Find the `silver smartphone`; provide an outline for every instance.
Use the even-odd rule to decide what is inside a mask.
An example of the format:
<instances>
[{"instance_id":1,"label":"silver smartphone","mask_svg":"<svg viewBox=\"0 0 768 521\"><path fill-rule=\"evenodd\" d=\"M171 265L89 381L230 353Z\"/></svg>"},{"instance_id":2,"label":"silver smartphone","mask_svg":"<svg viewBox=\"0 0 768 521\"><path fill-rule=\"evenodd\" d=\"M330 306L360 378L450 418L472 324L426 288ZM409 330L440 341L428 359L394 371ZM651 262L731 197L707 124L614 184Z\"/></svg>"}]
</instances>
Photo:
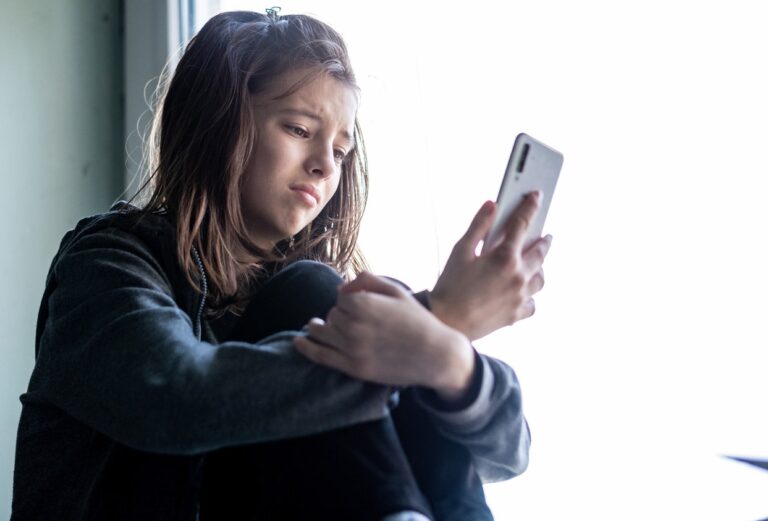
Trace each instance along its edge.
<instances>
[{"instance_id":1,"label":"silver smartphone","mask_svg":"<svg viewBox=\"0 0 768 521\"><path fill-rule=\"evenodd\" d=\"M504 225L512 212L529 192L540 191L542 196L539 210L529 228L524 243L525 248L541 236L548 210L563 162L562 154L524 133L520 133L515 140L497 200L497 211L494 222L484 241L481 253L493 248L504 238Z\"/></svg>"}]
</instances>

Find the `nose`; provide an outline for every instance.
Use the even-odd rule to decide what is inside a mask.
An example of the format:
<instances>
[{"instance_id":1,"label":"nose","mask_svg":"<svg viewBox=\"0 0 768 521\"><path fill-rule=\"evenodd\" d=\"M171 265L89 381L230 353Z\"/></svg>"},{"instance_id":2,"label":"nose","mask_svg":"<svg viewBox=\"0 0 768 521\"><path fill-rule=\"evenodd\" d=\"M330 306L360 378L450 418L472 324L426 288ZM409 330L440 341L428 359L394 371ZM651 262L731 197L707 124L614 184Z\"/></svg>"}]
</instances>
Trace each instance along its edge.
<instances>
[{"instance_id":1,"label":"nose","mask_svg":"<svg viewBox=\"0 0 768 521\"><path fill-rule=\"evenodd\" d=\"M333 175L337 169L337 165L334 156L334 151L332 145L328 143L318 143L313 149L308 161L307 167L307 171L314 175L324 179Z\"/></svg>"}]
</instances>

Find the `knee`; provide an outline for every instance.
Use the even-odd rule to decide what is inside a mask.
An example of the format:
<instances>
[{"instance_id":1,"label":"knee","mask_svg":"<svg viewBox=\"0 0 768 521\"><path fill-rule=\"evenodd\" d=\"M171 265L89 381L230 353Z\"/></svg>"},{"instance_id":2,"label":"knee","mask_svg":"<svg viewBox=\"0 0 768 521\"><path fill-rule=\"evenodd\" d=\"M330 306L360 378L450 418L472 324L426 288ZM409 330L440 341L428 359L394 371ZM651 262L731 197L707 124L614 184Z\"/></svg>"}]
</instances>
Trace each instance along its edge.
<instances>
[{"instance_id":1,"label":"knee","mask_svg":"<svg viewBox=\"0 0 768 521\"><path fill-rule=\"evenodd\" d=\"M312 316L323 316L335 304L339 285L343 282L341 276L331 267L320 262L308 260L301 260L287 266L277 273L266 283L261 292L261 298L272 302L279 301L289 303L292 307L305 310L309 313L316 313Z\"/></svg>"},{"instance_id":2,"label":"knee","mask_svg":"<svg viewBox=\"0 0 768 521\"><path fill-rule=\"evenodd\" d=\"M232 333L231 338L253 342L279 331L300 330L312 316L324 318L336 302L338 287L343 281L339 274L331 267L319 262L302 260L288 265L264 282L252 296L242 318Z\"/></svg>"},{"instance_id":3,"label":"knee","mask_svg":"<svg viewBox=\"0 0 768 521\"><path fill-rule=\"evenodd\" d=\"M287 266L275 275L275 279L285 284L294 284L299 285L304 290L308 289L319 290L331 288L335 291L337 286L341 284L343 280L337 271L332 267L321 262L312 260L299 260Z\"/></svg>"},{"instance_id":4,"label":"knee","mask_svg":"<svg viewBox=\"0 0 768 521\"><path fill-rule=\"evenodd\" d=\"M291 272L306 273L313 273L332 274L341 279L341 278L337 271L332 267L320 261L310 260L305 259L296 261L284 267L279 273Z\"/></svg>"}]
</instances>

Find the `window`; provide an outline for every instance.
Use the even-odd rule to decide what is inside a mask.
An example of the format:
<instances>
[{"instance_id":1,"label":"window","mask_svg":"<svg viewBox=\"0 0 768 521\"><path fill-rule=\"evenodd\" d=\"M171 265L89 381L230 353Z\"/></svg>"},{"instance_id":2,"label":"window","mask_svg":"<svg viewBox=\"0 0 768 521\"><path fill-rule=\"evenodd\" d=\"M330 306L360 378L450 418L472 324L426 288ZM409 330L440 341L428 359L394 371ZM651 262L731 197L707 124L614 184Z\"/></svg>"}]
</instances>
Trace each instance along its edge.
<instances>
[{"instance_id":1,"label":"window","mask_svg":"<svg viewBox=\"0 0 768 521\"><path fill-rule=\"evenodd\" d=\"M768 36L753 4L737 1L724 10L713 4L653 1L641 5L606 2L508 2L479 10L474 4L294 2L282 11L312 14L336 27L346 38L363 92L360 114L370 152L372 191L361 242L378 273L397 276L417 289L431 287L451 248L484 200L495 198L514 136L522 130L563 151L565 164L546 225L555 242L545 265L548 285L538 298L536 316L476 343L480 350L509 362L520 376L533 437L531 466L524 476L485 488L498 519L751 519L765 516L765 473L721 458L731 454L768 458L768 423L764 411L768 338L765 327L768 254L763 227L767 222L765 148L768 138L768 73L762 65ZM253 2L197 0L194 10L198 25L219 10L253 9ZM398 235L398 246L376 239Z\"/></svg>"}]
</instances>

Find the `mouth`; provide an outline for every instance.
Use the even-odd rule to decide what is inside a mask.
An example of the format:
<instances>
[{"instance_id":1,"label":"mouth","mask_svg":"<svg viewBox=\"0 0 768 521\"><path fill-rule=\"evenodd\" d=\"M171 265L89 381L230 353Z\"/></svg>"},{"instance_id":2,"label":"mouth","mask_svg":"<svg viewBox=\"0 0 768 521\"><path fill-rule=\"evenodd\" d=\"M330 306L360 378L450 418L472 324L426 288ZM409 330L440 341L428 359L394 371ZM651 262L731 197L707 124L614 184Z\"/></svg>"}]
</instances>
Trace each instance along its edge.
<instances>
[{"instance_id":1,"label":"mouth","mask_svg":"<svg viewBox=\"0 0 768 521\"><path fill-rule=\"evenodd\" d=\"M290 187L292 191L296 192L300 196L310 205L315 206L320 203L320 196L318 192L315 188L310 185L304 184L298 184Z\"/></svg>"}]
</instances>

